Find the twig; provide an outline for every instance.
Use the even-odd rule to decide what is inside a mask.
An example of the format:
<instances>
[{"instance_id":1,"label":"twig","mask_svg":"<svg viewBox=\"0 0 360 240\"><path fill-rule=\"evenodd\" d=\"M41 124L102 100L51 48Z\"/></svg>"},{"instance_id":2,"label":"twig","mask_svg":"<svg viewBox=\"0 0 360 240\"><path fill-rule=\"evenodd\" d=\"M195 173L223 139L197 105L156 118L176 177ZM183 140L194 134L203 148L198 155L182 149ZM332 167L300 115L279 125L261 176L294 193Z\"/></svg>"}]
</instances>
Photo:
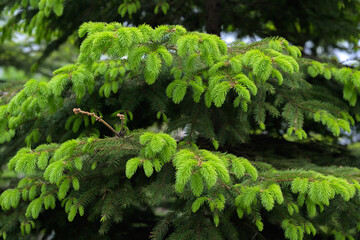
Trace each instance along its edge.
<instances>
[{"instance_id":1,"label":"twig","mask_svg":"<svg viewBox=\"0 0 360 240\"><path fill-rule=\"evenodd\" d=\"M121 136L119 137L124 137L127 131L127 130L125 127L124 129L125 115L119 113L116 115L120 118L121 122L121 128L119 132L117 133Z\"/></svg>"},{"instance_id":2,"label":"twig","mask_svg":"<svg viewBox=\"0 0 360 240\"><path fill-rule=\"evenodd\" d=\"M127 129L124 129L124 125L125 117L123 114L117 114L121 121L121 130L118 132L105 121L103 120L101 116L97 116L95 113L91 113L86 111L83 111L79 108L74 108L73 110L74 114L82 114L94 117L96 120L102 123L107 127L118 137L124 137L125 133L126 133Z\"/></svg>"}]
</instances>

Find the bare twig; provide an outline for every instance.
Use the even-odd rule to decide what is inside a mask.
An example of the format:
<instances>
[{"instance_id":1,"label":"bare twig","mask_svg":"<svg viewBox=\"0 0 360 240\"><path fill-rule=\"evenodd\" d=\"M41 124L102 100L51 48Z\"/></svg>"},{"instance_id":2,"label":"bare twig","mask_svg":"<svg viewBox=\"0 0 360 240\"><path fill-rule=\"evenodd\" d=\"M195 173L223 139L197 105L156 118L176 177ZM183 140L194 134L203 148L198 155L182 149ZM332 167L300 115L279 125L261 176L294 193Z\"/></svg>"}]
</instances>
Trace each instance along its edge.
<instances>
[{"instance_id":1,"label":"bare twig","mask_svg":"<svg viewBox=\"0 0 360 240\"><path fill-rule=\"evenodd\" d=\"M102 123L107 127L118 137L124 137L125 133L126 133L127 129L124 129L124 125L125 117L123 114L117 114L121 121L121 130L118 132L105 121L103 120L101 116L97 116L95 113L91 113L86 111L83 111L79 108L74 108L73 110L74 114L82 114L87 115L93 117L98 121Z\"/></svg>"}]
</instances>

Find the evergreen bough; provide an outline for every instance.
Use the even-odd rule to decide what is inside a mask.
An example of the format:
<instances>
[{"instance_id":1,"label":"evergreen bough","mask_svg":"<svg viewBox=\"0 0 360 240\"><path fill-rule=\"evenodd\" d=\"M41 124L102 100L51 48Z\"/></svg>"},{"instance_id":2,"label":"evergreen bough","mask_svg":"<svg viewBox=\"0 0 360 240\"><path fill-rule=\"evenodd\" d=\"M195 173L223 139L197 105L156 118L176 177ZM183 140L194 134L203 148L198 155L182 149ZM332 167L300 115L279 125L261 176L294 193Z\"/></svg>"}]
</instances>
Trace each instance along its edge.
<instances>
[{"instance_id":1,"label":"evergreen bough","mask_svg":"<svg viewBox=\"0 0 360 240\"><path fill-rule=\"evenodd\" d=\"M325 135L339 136L344 130L348 132L360 119L358 96L360 92L360 72L350 68L342 68L326 63L303 58L299 49L280 37L269 38L250 44L235 42L229 46L217 36L196 32L189 32L181 26L161 26L153 28L147 25L126 28L119 23L101 23L87 22L79 28L79 37L87 36L81 46L78 63L58 68L49 82L29 80L21 91L14 96L9 103L0 107L0 141L5 142L24 134L27 147L21 148L9 162L8 168L23 175L16 186L3 192L0 197L0 204L4 211L0 217L0 233L3 238L15 239L22 235L46 233L52 229L39 219L46 213L65 211L69 222L82 217L90 224L97 222L99 237L110 237L111 225L124 223L144 212L150 212L157 222L148 223L152 230L147 234L153 239L238 239L276 226L282 228L285 239L298 240L321 234L341 239L355 239L359 228L359 168L345 167L335 172L332 167L318 167L314 170L295 169L279 170L268 164L224 151L212 151L228 144L242 148L239 144L248 140L251 134L265 133L267 128L277 130L266 133L279 138L281 134L301 140L308 138L309 131L317 131ZM166 123L167 133L126 129L132 123L148 126L155 122ZM115 115L122 116L121 122L113 121L116 137L104 137L108 132L97 122ZM53 5L43 9L60 14L62 1L54 1ZM168 133L179 128L185 132L184 137L176 140ZM118 8L136 10L136 4L126 1ZM346 212L353 222L342 221L340 212ZM144 115L137 115L138 110L147 107ZM124 229L124 236L131 238L131 231ZM90 112L74 109L75 115L70 110L78 106ZM328 221L320 220L323 215Z\"/></svg>"}]
</instances>

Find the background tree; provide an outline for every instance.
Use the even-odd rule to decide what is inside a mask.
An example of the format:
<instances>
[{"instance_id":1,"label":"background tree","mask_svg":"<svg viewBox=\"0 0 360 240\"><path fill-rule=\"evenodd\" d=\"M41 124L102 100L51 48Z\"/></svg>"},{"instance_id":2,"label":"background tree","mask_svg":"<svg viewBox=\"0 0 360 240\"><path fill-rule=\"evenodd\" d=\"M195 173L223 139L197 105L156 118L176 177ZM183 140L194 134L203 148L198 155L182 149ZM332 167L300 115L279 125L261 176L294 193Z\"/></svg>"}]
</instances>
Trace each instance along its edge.
<instances>
[{"instance_id":1,"label":"background tree","mask_svg":"<svg viewBox=\"0 0 360 240\"><path fill-rule=\"evenodd\" d=\"M4 49L14 49L2 55L3 66L15 66L31 76L30 68L38 71L36 78L48 75L48 71L71 61L74 52L65 50L75 43L81 44L78 61L55 70L51 80L29 80L21 91L3 100L5 104L0 107L2 142L2 158L18 175L4 171L4 191L0 198L0 203L4 211L0 220L2 236L15 239L37 237L59 239L76 238L143 239L200 239L204 238L225 239L287 239L319 238L353 239L359 237L357 233L359 218L357 193L359 172L354 152L338 144L339 137L360 119L357 100L360 74L356 69L340 68L339 63L303 58L297 45L304 46L307 41L312 41L312 59L320 47L330 54L342 39L356 46L358 39L357 1L335 2L330 1L289 3L285 1L253 1L245 2L203 1L152 2L126 1L119 3L115 1L43 1L11 1L2 3L4 21L1 34ZM219 35L221 31L236 31L239 37L281 35L291 41L276 37L249 44L238 41L228 46L216 36L190 31L179 25L156 26L163 23L182 24L190 30L205 30ZM180 128L184 134L176 141L170 135L139 130L149 128L170 133ZM18 33L34 35L28 42L10 42ZM68 40L61 53L53 51ZM89 20L121 23L83 23ZM104 119L117 130L101 123ZM14 68L5 68L8 76ZM79 38L74 33L79 27Z\"/></svg>"},{"instance_id":2,"label":"background tree","mask_svg":"<svg viewBox=\"0 0 360 240\"><path fill-rule=\"evenodd\" d=\"M359 33L358 25L359 19L358 11L360 5L355 1L336 1L324 0L316 1L306 0L298 2L261 0L249 1L239 1L235 0L229 1L214 0L204 1L146 1L130 0L121 2L115 1L93 1L89 0L75 1L56 0L52 1L2 1L0 8L3 12L4 24L1 35L2 40L12 39L14 33L19 31L28 33L34 37L37 43L46 41L47 45L40 60L44 59L49 53L56 49L71 36L77 37L76 31L83 22L92 21L110 22L115 21L137 26L146 23L154 27L163 24L180 24L190 31L197 30L219 35L221 31L235 31L238 37L251 36L267 37L272 36L280 36L285 38L295 45L303 47L307 41L313 42L312 55L316 54L317 47L324 47L326 51L334 47L340 47L339 42L344 40L356 47Z\"/></svg>"}]
</instances>

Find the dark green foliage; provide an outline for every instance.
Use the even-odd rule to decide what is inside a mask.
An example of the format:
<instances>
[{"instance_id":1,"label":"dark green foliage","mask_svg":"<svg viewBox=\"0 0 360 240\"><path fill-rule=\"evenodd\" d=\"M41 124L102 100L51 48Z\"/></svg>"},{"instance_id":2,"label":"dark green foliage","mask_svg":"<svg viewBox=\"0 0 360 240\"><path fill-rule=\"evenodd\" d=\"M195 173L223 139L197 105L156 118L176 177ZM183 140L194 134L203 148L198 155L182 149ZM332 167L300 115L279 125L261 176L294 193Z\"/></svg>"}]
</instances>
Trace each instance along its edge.
<instances>
[{"instance_id":1,"label":"dark green foliage","mask_svg":"<svg viewBox=\"0 0 360 240\"><path fill-rule=\"evenodd\" d=\"M272 36L283 36L293 43L303 47L308 40L313 42L312 54L316 54L316 49L320 46L326 48L336 46L338 42L343 40L351 42L356 48L359 31L358 26L359 18L358 14L359 5L358 1L335 1L321 0L317 1L307 0L300 2L277 1L275 5L272 0L254 0L240 1L236 0L229 2L224 0L214 1L164 1L127 0L121 1L65 0L7 0L0 3L0 12L5 16L5 23L1 30L0 40L10 39L15 31L23 31L27 33L33 33L37 42L47 41L47 47L40 60L42 60L74 34L83 22L94 21L112 22L117 21L126 22L136 26L146 22L153 27L163 24L181 24L191 31L205 29L209 33L220 35L220 30L231 31L237 31L238 37L258 35L262 38ZM296 49L290 47L291 55L296 54ZM92 31L96 32L101 24L93 27ZM84 31L80 31L80 37L84 37ZM280 47L274 43L273 47Z\"/></svg>"},{"instance_id":2,"label":"dark green foliage","mask_svg":"<svg viewBox=\"0 0 360 240\"><path fill-rule=\"evenodd\" d=\"M29 80L21 91L14 96L9 103L0 107L0 127L2 141L16 139L22 134L27 146L20 149L9 161L8 168L24 176L0 195L0 203L4 211L0 220L0 234L14 238L28 234L38 235L43 231L47 237L55 229L55 238L66 238L68 233L61 233L60 222L66 226L72 222L87 225L80 234L85 238L90 233L105 239L130 238L175 239L246 239L253 236L268 237L269 228L277 229L273 237L295 240L315 236L357 238L359 207L353 207L351 214L356 223L341 220L342 216L335 209L345 212L347 206L356 206L360 189L359 179L360 171L354 167L343 167L339 170L322 165L319 159L307 168L301 165L284 166L288 161L274 161L268 152L253 154L266 146L257 143L257 149L247 154L241 143L261 134L272 138L311 141L316 133L333 140L344 131L349 132L359 119L358 87L359 71L301 58L301 51L283 38L267 38L249 45L237 42L228 47L218 36L195 32L188 32L181 26L160 26L153 28L147 25L126 28L119 23L97 23L87 22L79 28L79 36L87 36L81 46L78 62L58 69L50 81ZM111 133L97 122L101 116L115 126L116 130L146 128L157 122L165 124L167 133L134 130L121 137L104 137ZM125 10L131 15L138 10L137 2L126 1L118 8L122 15ZM56 2L43 13L61 14L60 3ZM79 106L94 113L71 115L71 109ZM186 134L177 141L169 133L179 128ZM46 215L55 213L56 223L43 221ZM116 116L126 119L122 122L110 119ZM297 161L304 161L301 157L306 155L299 154ZM292 154L292 150L283 149L286 154ZM53 134L57 143L50 143Z\"/></svg>"}]
</instances>

